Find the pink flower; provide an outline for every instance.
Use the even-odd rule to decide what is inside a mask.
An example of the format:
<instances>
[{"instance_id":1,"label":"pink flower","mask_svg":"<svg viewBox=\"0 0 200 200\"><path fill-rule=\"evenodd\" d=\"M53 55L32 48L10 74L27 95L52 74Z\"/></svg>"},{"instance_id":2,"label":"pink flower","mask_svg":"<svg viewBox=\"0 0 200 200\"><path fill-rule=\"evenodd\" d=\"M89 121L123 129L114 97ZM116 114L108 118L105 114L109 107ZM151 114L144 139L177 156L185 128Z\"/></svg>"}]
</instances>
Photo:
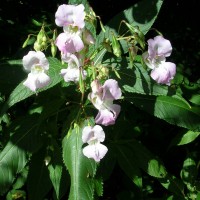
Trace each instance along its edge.
<instances>
[{"instance_id":1,"label":"pink flower","mask_svg":"<svg viewBox=\"0 0 200 200\"><path fill-rule=\"evenodd\" d=\"M89 93L88 98L99 111L95 119L95 121L97 124L101 124L106 126L110 125L115 124L115 120L116 120L119 114L121 109L120 105L114 104L113 105L113 101L121 98L121 90L118 85L117 81L112 79L107 79L102 87L98 81L99 80L95 80L91 83L92 91L93 92Z\"/></svg>"},{"instance_id":2,"label":"pink flower","mask_svg":"<svg viewBox=\"0 0 200 200\"><path fill-rule=\"evenodd\" d=\"M83 41L82 40L79 34L80 33L68 33L64 32L60 34L59 34L57 38L55 43L58 48L61 52L62 53L66 54L67 53L73 53L81 51L84 47Z\"/></svg>"},{"instance_id":3,"label":"pink flower","mask_svg":"<svg viewBox=\"0 0 200 200\"><path fill-rule=\"evenodd\" d=\"M25 70L29 72L28 77L24 83L23 84L31 90L35 92L37 90L35 89L41 88L49 84L50 83L50 79L46 72L49 68L49 64L43 52L37 51L38 52L33 51L29 51L29 53L25 56L23 58L23 65Z\"/></svg>"},{"instance_id":4,"label":"pink flower","mask_svg":"<svg viewBox=\"0 0 200 200\"><path fill-rule=\"evenodd\" d=\"M174 77L176 73L176 66L175 64L170 62L166 62L166 57L168 57L170 56L172 51L172 47L170 41L165 39L161 36L157 36L153 38L155 39L149 39L148 42L148 51L143 53L142 57L147 66L152 70L150 75L157 83L162 84L170 85L170 82Z\"/></svg>"},{"instance_id":5,"label":"pink flower","mask_svg":"<svg viewBox=\"0 0 200 200\"><path fill-rule=\"evenodd\" d=\"M79 27L77 28L82 29L85 25L84 19L85 19L84 5L83 4L77 5L68 5L64 4L59 6L55 14L55 21L56 25L62 27L68 26Z\"/></svg>"},{"instance_id":6,"label":"pink flower","mask_svg":"<svg viewBox=\"0 0 200 200\"><path fill-rule=\"evenodd\" d=\"M157 83L162 84L170 85L170 81L172 80L176 73L176 65L174 63L168 62L163 62L158 66L160 67L157 67L152 70L150 75Z\"/></svg>"},{"instance_id":7,"label":"pink flower","mask_svg":"<svg viewBox=\"0 0 200 200\"><path fill-rule=\"evenodd\" d=\"M83 148L83 153L86 157L94 159L97 163L98 162L104 157L108 150L106 146L101 144L105 139L105 134L101 126L97 125L93 126L95 127L88 126L84 127L82 134L82 139L83 143L88 143L88 145L87 146Z\"/></svg>"},{"instance_id":8,"label":"pink flower","mask_svg":"<svg viewBox=\"0 0 200 200\"><path fill-rule=\"evenodd\" d=\"M165 57L169 57L170 56L172 51L172 47L170 41L164 38L162 37L164 36L158 36L154 37L154 39L150 39L146 42L148 42L148 51L149 59L152 60L154 59L165 60Z\"/></svg>"}]
</instances>

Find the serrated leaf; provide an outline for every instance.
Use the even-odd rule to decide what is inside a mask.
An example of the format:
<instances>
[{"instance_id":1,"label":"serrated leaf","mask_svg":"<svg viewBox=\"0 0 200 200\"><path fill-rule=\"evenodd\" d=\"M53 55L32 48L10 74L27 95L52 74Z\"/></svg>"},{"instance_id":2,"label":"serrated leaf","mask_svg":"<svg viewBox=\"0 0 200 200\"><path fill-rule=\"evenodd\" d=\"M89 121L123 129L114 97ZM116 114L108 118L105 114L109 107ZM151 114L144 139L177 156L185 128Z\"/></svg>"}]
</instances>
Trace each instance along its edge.
<instances>
[{"instance_id":1,"label":"serrated leaf","mask_svg":"<svg viewBox=\"0 0 200 200\"><path fill-rule=\"evenodd\" d=\"M82 128L85 126L83 125L87 126L87 121L86 121L80 126L76 123L75 126L68 134L63 140L63 159L66 166L69 172L71 179L71 185L70 189L69 200L77 200L84 199L93 200L94 196L94 184L93 179L96 172L96 166L97 168L95 161L84 156L82 152L82 146L83 144L81 136L82 136Z\"/></svg>"},{"instance_id":2,"label":"serrated leaf","mask_svg":"<svg viewBox=\"0 0 200 200\"><path fill-rule=\"evenodd\" d=\"M12 106L21 101L33 95L35 95L36 94L22 84L25 81L22 81L12 92L9 97L1 111L1 116ZM54 86L59 83L62 79L62 78L59 73L62 66L60 62L60 61L55 58L49 57L51 58L48 58L50 66L49 71L49 75L51 79L51 83L46 87L38 90L38 92L44 91Z\"/></svg>"},{"instance_id":3,"label":"serrated leaf","mask_svg":"<svg viewBox=\"0 0 200 200\"><path fill-rule=\"evenodd\" d=\"M28 161L30 155L28 154L35 152L39 147L40 149L41 141L40 136L38 132L39 130L39 123L37 123L38 115L34 116L25 117L21 119L15 121L11 124L10 131L10 132L14 134L11 136L10 140L1 152L0 155L0 194L4 194L9 188L12 184L16 177L16 174L20 173L25 166Z\"/></svg>"},{"instance_id":4,"label":"serrated leaf","mask_svg":"<svg viewBox=\"0 0 200 200\"><path fill-rule=\"evenodd\" d=\"M94 184L95 190L98 196L103 196L103 181L100 177L99 179L95 179L94 182Z\"/></svg>"},{"instance_id":5,"label":"serrated leaf","mask_svg":"<svg viewBox=\"0 0 200 200\"><path fill-rule=\"evenodd\" d=\"M200 129L200 107L191 107L183 101L182 100L167 96L159 96L157 97L145 95L144 95L135 94L130 97L130 101L135 105L143 110L147 111L148 113L166 121L169 123L195 131L199 131Z\"/></svg>"}]
</instances>

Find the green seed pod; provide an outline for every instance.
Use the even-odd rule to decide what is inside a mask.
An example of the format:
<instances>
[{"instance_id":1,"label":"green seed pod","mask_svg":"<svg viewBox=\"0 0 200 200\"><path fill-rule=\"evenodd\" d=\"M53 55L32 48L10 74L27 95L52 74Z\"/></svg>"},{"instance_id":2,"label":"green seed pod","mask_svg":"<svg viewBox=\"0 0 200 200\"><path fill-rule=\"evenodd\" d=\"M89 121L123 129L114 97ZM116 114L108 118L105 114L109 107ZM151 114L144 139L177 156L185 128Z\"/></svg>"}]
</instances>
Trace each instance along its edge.
<instances>
[{"instance_id":1,"label":"green seed pod","mask_svg":"<svg viewBox=\"0 0 200 200\"><path fill-rule=\"evenodd\" d=\"M117 39L113 33L112 38L112 42L113 54L117 56L118 57L122 56L121 55L121 48L119 43Z\"/></svg>"},{"instance_id":2,"label":"green seed pod","mask_svg":"<svg viewBox=\"0 0 200 200\"><path fill-rule=\"evenodd\" d=\"M22 46L22 48L25 48L27 45L29 41L30 37L30 35L28 35L27 39L25 41Z\"/></svg>"},{"instance_id":3,"label":"green seed pod","mask_svg":"<svg viewBox=\"0 0 200 200\"><path fill-rule=\"evenodd\" d=\"M40 51L41 50L41 46L37 41L34 43L34 47L35 51Z\"/></svg>"},{"instance_id":4,"label":"green seed pod","mask_svg":"<svg viewBox=\"0 0 200 200\"><path fill-rule=\"evenodd\" d=\"M52 41L51 46L51 53L54 58L57 52L57 47L56 46Z\"/></svg>"}]
</instances>

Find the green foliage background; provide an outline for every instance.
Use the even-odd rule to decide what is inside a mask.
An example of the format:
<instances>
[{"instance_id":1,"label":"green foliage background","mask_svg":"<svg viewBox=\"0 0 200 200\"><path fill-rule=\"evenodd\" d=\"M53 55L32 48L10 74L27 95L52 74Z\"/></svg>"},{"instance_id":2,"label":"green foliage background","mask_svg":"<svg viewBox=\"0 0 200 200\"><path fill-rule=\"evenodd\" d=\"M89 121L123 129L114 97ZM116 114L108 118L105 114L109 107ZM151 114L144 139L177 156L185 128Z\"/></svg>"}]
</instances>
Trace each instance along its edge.
<instances>
[{"instance_id":1,"label":"green foliage background","mask_svg":"<svg viewBox=\"0 0 200 200\"><path fill-rule=\"evenodd\" d=\"M180 1L158 0L128 1L89 1L94 10L106 25L106 33L100 33L97 39L100 44L104 36L109 37L109 30L116 31L116 22L124 17L131 22L137 23L147 38L155 35L155 31L149 30L151 26L162 32L165 37L171 41L174 49L170 60L177 64L177 75L171 88L154 84L145 70L136 61L134 72L124 64L124 58L111 60L120 76L119 84L125 94L120 103L123 109L115 126L105 127L106 141L109 152L99 165L82 155L81 129L87 124L89 120L93 122L94 111L90 111L90 118L72 126L71 123L79 111L79 106L65 103L77 101L80 96L73 85L65 85L58 73L62 67L59 60L55 58L48 58L51 66L49 74L54 80L48 87L40 91L38 97L22 86L22 82L26 76L22 68L20 59L31 49L30 45L24 49L20 48L29 33L38 31L33 19L40 21L44 20L54 25L54 14L57 8L63 1L40 2L34 1L5 1L1 3L0 16L0 37L3 38L0 53L0 109L1 113L0 152L0 195L6 199L69 199L73 200L102 199L115 199L120 200L127 199L200 199L199 163L200 159L199 147L200 121L199 56L199 47L200 41L195 22L198 18L198 13L193 11L200 3L194 0L186 4ZM96 62L108 63L107 54L100 52L101 56ZM126 53L126 46L122 43L123 52ZM137 5L123 12L122 11L137 3ZM119 11L121 13L111 20ZM111 77L116 78L114 72ZM188 11L191 15L185 15ZM80 1L70 1L71 3Z\"/></svg>"}]
</instances>

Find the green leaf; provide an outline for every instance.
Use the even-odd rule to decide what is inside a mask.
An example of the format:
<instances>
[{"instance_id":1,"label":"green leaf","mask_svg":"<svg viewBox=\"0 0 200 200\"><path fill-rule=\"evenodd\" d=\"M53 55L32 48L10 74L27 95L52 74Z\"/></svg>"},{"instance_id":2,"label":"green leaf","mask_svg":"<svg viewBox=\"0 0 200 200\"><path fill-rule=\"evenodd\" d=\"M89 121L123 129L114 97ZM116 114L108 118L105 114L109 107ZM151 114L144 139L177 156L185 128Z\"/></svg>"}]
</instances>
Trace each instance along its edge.
<instances>
[{"instance_id":1,"label":"green leaf","mask_svg":"<svg viewBox=\"0 0 200 200\"><path fill-rule=\"evenodd\" d=\"M10 107L23 100L33 95L35 95L36 94L22 84L25 81L23 81L13 90L4 106L1 111L1 115L3 115ZM49 71L49 75L51 79L51 83L46 87L38 90L38 92L44 91L54 86L59 83L62 79L62 78L59 73L62 66L60 62L60 61L55 58L49 57L51 58L48 58L50 66Z\"/></svg>"},{"instance_id":2,"label":"green leaf","mask_svg":"<svg viewBox=\"0 0 200 200\"><path fill-rule=\"evenodd\" d=\"M77 124L75 124L73 129L69 131L67 136L63 139L63 156L64 162L69 172L71 179L71 185L70 189L69 200L76 200L85 199L92 200L94 197L94 184L93 179L96 172L96 166L97 168L95 161L84 156L82 152L82 147L83 143L81 138L82 134L82 128L87 125L87 121L86 121L80 126Z\"/></svg>"},{"instance_id":3,"label":"green leaf","mask_svg":"<svg viewBox=\"0 0 200 200\"><path fill-rule=\"evenodd\" d=\"M183 101L179 99L168 96L162 96L154 97L156 96L143 95L135 94L130 97L130 101L135 105L143 110L144 110L153 115L168 122L169 123L195 131L199 131L200 129L200 107L191 107Z\"/></svg>"},{"instance_id":4,"label":"green leaf","mask_svg":"<svg viewBox=\"0 0 200 200\"><path fill-rule=\"evenodd\" d=\"M52 187L52 185L49 176L49 172L47 167L44 161L45 159L45 155L46 151L47 150L42 148L41 150L32 156L29 168L29 172L27 182L28 195L28 199L33 200L43 200L46 195L50 190Z\"/></svg>"},{"instance_id":5,"label":"green leaf","mask_svg":"<svg viewBox=\"0 0 200 200\"><path fill-rule=\"evenodd\" d=\"M16 174L20 173L28 162L30 154L31 153L35 152L41 145L41 138L39 134L39 123L37 123L38 115L34 116L31 116L27 117L27 116L22 119L18 119L12 123L10 129L9 128L10 133L13 133L9 141L1 152L0 155L0 186L1 190L0 191L0 195L4 194L9 188L12 184L16 177Z\"/></svg>"},{"instance_id":6,"label":"green leaf","mask_svg":"<svg viewBox=\"0 0 200 200\"><path fill-rule=\"evenodd\" d=\"M193 142L200 134L200 132L196 132L189 130L190 131L186 131L183 133L179 133L172 141L170 146L174 145L178 145L178 146L187 144Z\"/></svg>"},{"instance_id":7,"label":"green leaf","mask_svg":"<svg viewBox=\"0 0 200 200\"><path fill-rule=\"evenodd\" d=\"M180 173L180 175L185 184L187 184L191 186L195 183L198 173L198 169L195 159L194 161L194 156L191 155L193 154L189 154L186 158L183 163L183 167ZM192 187L188 187L188 189L190 188Z\"/></svg>"},{"instance_id":8,"label":"green leaf","mask_svg":"<svg viewBox=\"0 0 200 200\"><path fill-rule=\"evenodd\" d=\"M103 181L100 177L99 179L95 179L94 182L94 184L95 190L98 196L103 196Z\"/></svg>"},{"instance_id":9,"label":"green leaf","mask_svg":"<svg viewBox=\"0 0 200 200\"><path fill-rule=\"evenodd\" d=\"M134 153L133 153L132 149L127 146L123 145L117 145L116 148L116 152L117 158L119 165L126 175L140 188L142 188L142 178L140 170L136 163L137 163L137 159L134 157Z\"/></svg>"},{"instance_id":10,"label":"green leaf","mask_svg":"<svg viewBox=\"0 0 200 200\"><path fill-rule=\"evenodd\" d=\"M20 189L25 183L27 179L28 173L28 168L26 167L24 168L23 168L20 174L17 179L13 185L13 189Z\"/></svg>"}]
</instances>

